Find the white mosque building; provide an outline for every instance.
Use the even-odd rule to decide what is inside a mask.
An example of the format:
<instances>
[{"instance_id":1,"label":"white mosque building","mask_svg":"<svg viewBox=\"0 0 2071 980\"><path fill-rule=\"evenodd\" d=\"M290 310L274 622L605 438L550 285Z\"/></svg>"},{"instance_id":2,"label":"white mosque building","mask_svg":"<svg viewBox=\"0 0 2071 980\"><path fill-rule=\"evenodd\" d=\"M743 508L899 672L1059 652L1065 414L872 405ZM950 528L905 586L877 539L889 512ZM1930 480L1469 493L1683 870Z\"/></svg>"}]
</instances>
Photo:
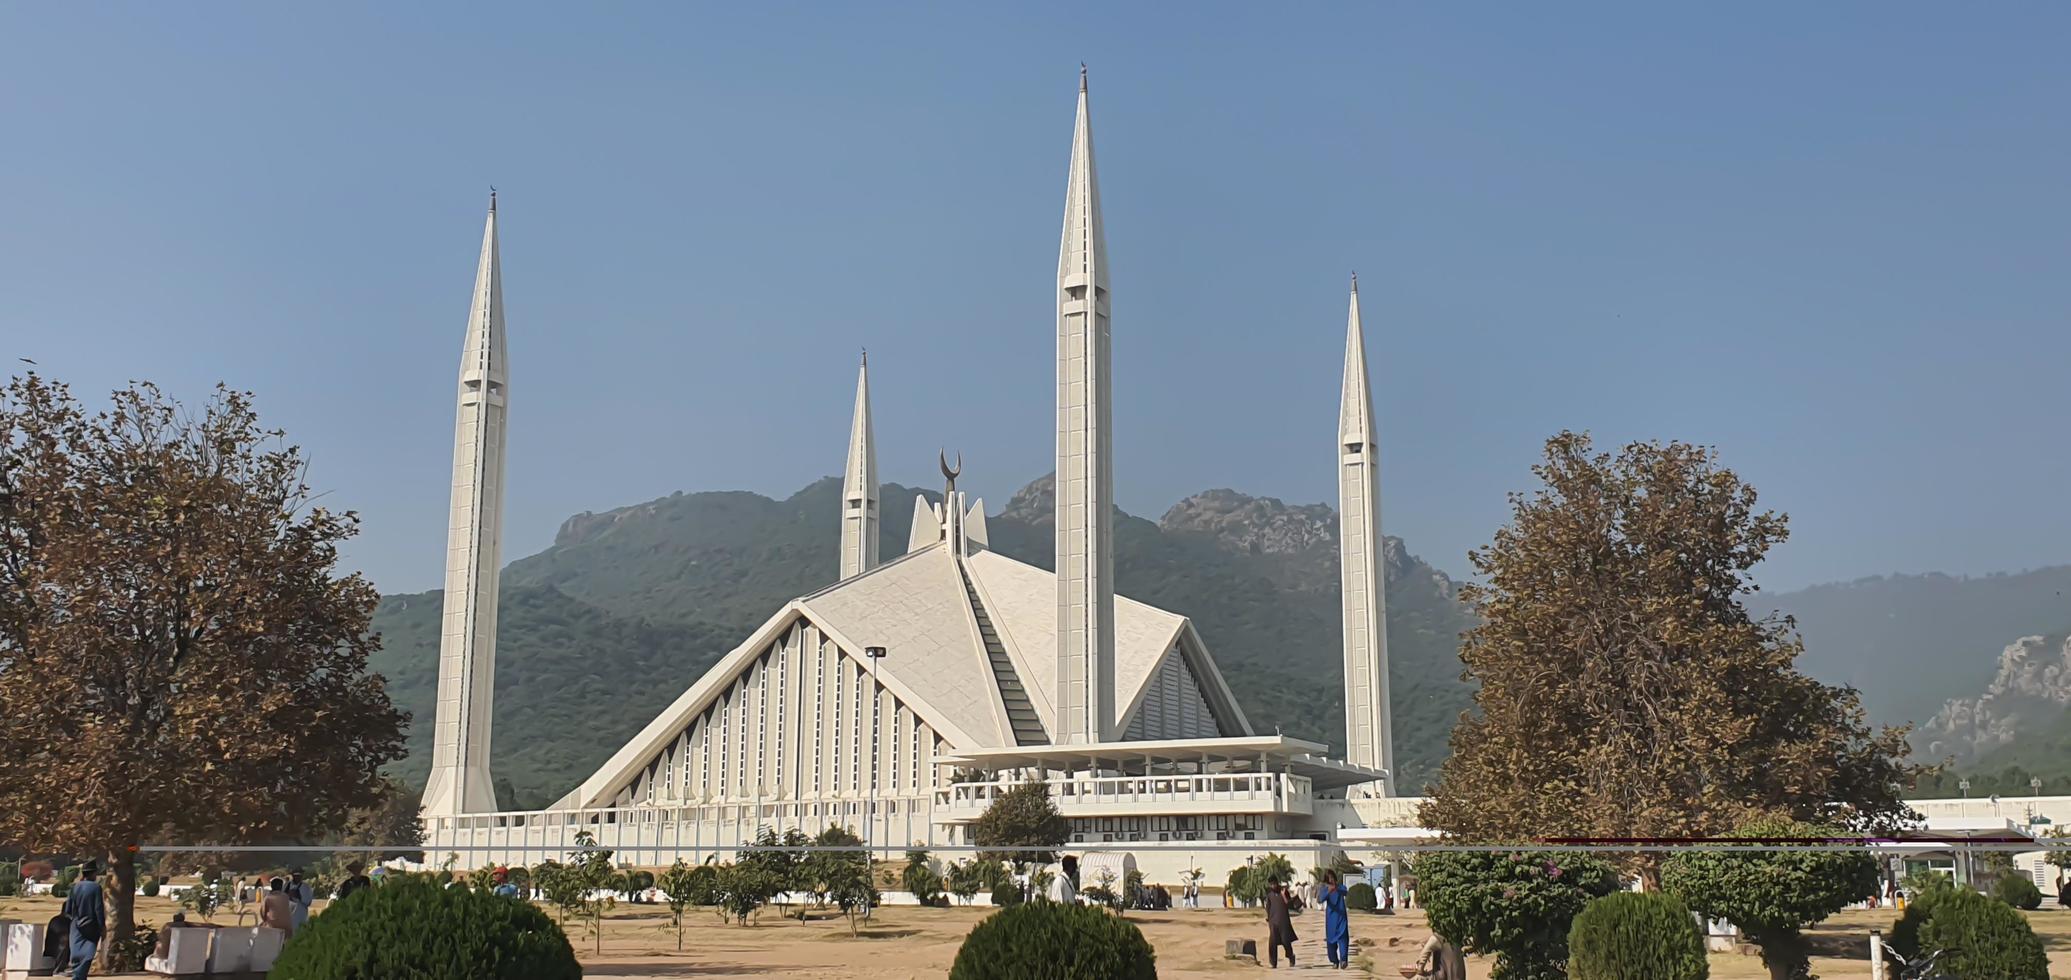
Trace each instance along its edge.
<instances>
[{"instance_id":1,"label":"white mosque building","mask_svg":"<svg viewBox=\"0 0 2071 980\"><path fill-rule=\"evenodd\" d=\"M947 485L940 505L919 497L906 553L879 561L880 508L866 363L860 369L843 483L839 579L778 609L586 779L545 811L496 812L490 787L490 730L507 388L494 200L488 217L460 377L433 768L422 799L428 852L468 848L462 863L532 863L567 853L581 831L638 865L700 860L751 839L757 831L849 826L886 851L969 843L968 827L1001 791L1040 778L1072 827L1073 849L1130 851L1151 881L1175 882L1184 867L1221 871L1266 850L1290 854L1298 868L1325 862L1341 828L1362 826L1360 812L1391 810L1389 721L1375 431L1354 280L1335 463L1340 472L1347 736L1344 759L1319 743L1263 732L1246 716L1189 619L1115 594L1109 277L1085 81L1081 74L1057 276L1056 573L1010 559L988 549L984 505L954 488L957 470L942 462Z\"/></svg>"}]
</instances>

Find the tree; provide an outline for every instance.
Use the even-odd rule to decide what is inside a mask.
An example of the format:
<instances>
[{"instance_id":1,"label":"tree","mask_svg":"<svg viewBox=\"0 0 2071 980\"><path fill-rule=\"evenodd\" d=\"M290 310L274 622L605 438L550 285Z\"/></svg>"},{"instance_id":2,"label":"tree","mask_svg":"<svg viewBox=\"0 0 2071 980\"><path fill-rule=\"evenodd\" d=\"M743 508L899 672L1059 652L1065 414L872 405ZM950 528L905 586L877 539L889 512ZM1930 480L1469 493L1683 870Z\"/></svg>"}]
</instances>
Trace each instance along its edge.
<instances>
[{"instance_id":1,"label":"tree","mask_svg":"<svg viewBox=\"0 0 2071 980\"><path fill-rule=\"evenodd\" d=\"M667 899L671 914L671 921L677 936L677 949L680 953L683 947L684 913L699 889L698 878L694 870L680 858L674 864L663 872L656 883Z\"/></svg>"},{"instance_id":2,"label":"tree","mask_svg":"<svg viewBox=\"0 0 2071 980\"><path fill-rule=\"evenodd\" d=\"M987 887L986 866L993 868L996 876L998 865L976 859L961 861L952 861L946 868L944 878L947 889L963 904L969 907L977 893Z\"/></svg>"},{"instance_id":3,"label":"tree","mask_svg":"<svg viewBox=\"0 0 2071 980\"><path fill-rule=\"evenodd\" d=\"M1422 855L1413 867L1432 930L1469 952L1494 954L1493 980L1565 980L1569 937L1575 916L1593 899L1613 893L1621 887L1615 870L1607 863L1585 855L1562 852L1481 850L1436 852Z\"/></svg>"},{"instance_id":4,"label":"tree","mask_svg":"<svg viewBox=\"0 0 2071 980\"><path fill-rule=\"evenodd\" d=\"M1465 679L1477 683L1476 710L1462 716L1422 823L1473 843L1562 836L1631 837L1713 836L1763 812L1861 827L1888 825L1906 812L1897 792L1913 775L1903 729L1868 727L1855 690L1821 684L1795 670L1802 644L1789 619L1752 617L1741 600L1755 589L1747 574L1788 532L1784 515L1756 509L1756 493L1703 447L1635 442L1616 455L1592 453L1589 437L1564 431L1547 442L1535 493L1511 495L1512 522L1469 557L1482 580L1462 586L1462 596L1480 616L1460 649ZM1652 862L1634 860L1635 869L1651 875Z\"/></svg>"},{"instance_id":5,"label":"tree","mask_svg":"<svg viewBox=\"0 0 2071 980\"><path fill-rule=\"evenodd\" d=\"M864 846L861 838L846 828L828 825L811 842L816 848L804 860L796 873L796 881L800 889L812 895L816 906L824 906L830 897L832 883L845 878L852 865L859 866L867 879L868 873L867 856L860 850L846 850Z\"/></svg>"},{"instance_id":6,"label":"tree","mask_svg":"<svg viewBox=\"0 0 2071 980\"><path fill-rule=\"evenodd\" d=\"M981 847L1013 849L979 852L979 859L1023 863L1047 864L1057 860L1053 849L1069 841L1070 825L1050 798L1047 783L1031 779L998 795L971 826L971 840Z\"/></svg>"},{"instance_id":7,"label":"tree","mask_svg":"<svg viewBox=\"0 0 2071 980\"><path fill-rule=\"evenodd\" d=\"M574 835L578 850L570 853L570 861L561 872L576 900L571 908L587 920L594 938L596 953L601 955L602 915L616 904L608 891L611 881L620 874L612 861L613 851L597 847L593 834L585 830Z\"/></svg>"},{"instance_id":8,"label":"tree","mask_svg":"<svg viewBox=\"0 0 2071 980\"><path fill-rule=\"evenodd\" d=\"M363 577L338 573L338 545L358 532L358 517L315 505L300 451L260 425L250 394L222 389L195 415L144 383L116 391L107 410L88 417L66 387L30 374L0 388L0 665L0 757L32 763L0 767L0 837L34 850L103 855L111 874L109 944L126 945L135 930L136 846L151 838L231 844L306 840L339 829L350 811L378 799L382 765L401 756L403 718L366 662L379 641L367 629L379 595Z\"/></svg>"},{"instance_id":9,"label":"tree","mask_svg":"<svg viewBox=\"0 0 2071 980\"><path fill-rule=\"evenodd\" d=\"M944 878L932 869L927 851L917 849L906 851L906 864L901 873L901 884L923 906L934 905L941 892Z\"/></svg>"},{"instance_id":10,"label":"tree","mask_svg":"<svg viewBox=\"0 0 2071 980\"><path fill-rule=\"evenodd\" d=\"M1662 866L1662 888L1707 917L1731 920L1759 949L1773 980L1793 980L1809 969L1809 949L1801 929L1877 892L1881 881L1876 859L1864 851L1825 851L1781 845L1773 850L1753 851L1695 850L1676 853ZM1837 837L1839 828L1766 818L1750 821L1731 836L1768 843Z\"/></svg>"},{"instance_id":11,"label":"tree","mask_svg":"<svg viewBox=\"0 0 2071 980\"><path fill-rule=\"evenodd\" d=\"M828 898L847 918L853 936L859 932L858 915L866 915L879 901L880 895L872 879L868 861L858 854L858 859L831 864L827 869L828 878L823 882Z\"/></svg>"},{"instance_id":12,"label":"tree","mask_svg":"<svg viewBox=\"0 0 2071 980\"><path fill-rule=\"evenodd\" d=\"M419 862L423 860L423 851L408 849L381 849L397 845L422 845L424 840L419 797L417 793L392 779L384 779L373 803L349 811L340 839L346 850L339 855L341 862L357 859L371 864L398 858Z\"/></svg>"}]
</instances>

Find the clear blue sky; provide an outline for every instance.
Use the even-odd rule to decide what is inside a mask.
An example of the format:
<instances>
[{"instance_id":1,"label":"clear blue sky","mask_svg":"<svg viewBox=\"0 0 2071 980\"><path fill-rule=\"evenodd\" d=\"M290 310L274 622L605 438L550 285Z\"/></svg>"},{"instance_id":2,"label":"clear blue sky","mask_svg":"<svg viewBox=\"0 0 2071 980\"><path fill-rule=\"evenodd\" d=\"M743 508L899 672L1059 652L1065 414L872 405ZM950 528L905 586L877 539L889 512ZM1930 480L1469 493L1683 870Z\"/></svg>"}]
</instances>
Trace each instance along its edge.
<instances>
[{"instance_id":1,"label":"clear blue sky","mask_svg":"<svg viewBox=\"0 0 2071 980\"><path fill-rule=\"evenodd\" d=\"M1304 502L1330 499L1346 272L1360 271L1381 416L1386 528L1453 573L1500 522L1543 437L1560 428L1715 444L1796 530L1762 577L1771 588L1895 571L1988 572L2070 561L2071 197L2071 8L2061 4L1053 5L932 6L439 5L10 4L0 13L0 362L24 355L90 394L138 376L197 400L216 379L258 391L263 412L310 452L316 482L367 522L349 557L389 592L435 587L441 570L455 375L487 184L501 188L513 399L506 556L543 548L562 518L683 490L744 488L781 496L840 467L857 348L871 349L883 478L932 485L937 446L963 450L967 480L992 506L1051 466L1053 269L1077 67L1088 61L1115 294L1117 484L1124 508L1153 518L1184 494L1219 485Z\"/></svg>"}]
</instances>

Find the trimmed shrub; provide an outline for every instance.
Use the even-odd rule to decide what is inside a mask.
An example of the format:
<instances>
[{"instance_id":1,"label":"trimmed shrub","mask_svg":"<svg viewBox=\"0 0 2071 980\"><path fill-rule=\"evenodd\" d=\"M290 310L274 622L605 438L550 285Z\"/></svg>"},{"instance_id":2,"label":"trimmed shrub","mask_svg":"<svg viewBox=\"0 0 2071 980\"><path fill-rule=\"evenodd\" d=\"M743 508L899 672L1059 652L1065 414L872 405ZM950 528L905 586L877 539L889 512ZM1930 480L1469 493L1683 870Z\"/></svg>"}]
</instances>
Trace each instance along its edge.
<instances>
[{"instance_id":1,"label":"trimmed shrub","mask_svg":"<svg viewBox=\"0 0 2071 980\"><path fill-rule=\"evenodd\" d=\"M1155 954L1134 923L1090 906L1034 901L1003 910L980 923L967 935L948 975L952 980L1156 980Z\"/></svg>"},{"instance_id":2,"label":"trimmed shrub","mask_svg":"<svg viewBox=\"0 0 2071 980\"><path fill-rule=\"evenodd\" d=\"M2028 876L2016 874L2001 876L1995 883L1992 892L1994 898L2014 908L2032 911L2040 908L2042 901L2042 893Z\"/></svg>"},{"instance_id":3,"label":"trimmed shrub","mask_svg":"<svg viewBox=\"0 0 2071 980\"><path fill-rule=\"evenodd\" d=\"M1867 853L1828 851L1786 846L1764 851L1734 851L1704 848L1677 853L1664 862L1661 873L1661 888L1709 918L1730 920L1760 949L1763 963L1778 977L1809 973L1810 948L1802 929L1875 892L1881 883L1877 860ZM1838 828L1766 818L1746 822L1733 833L1734 838L1757 840L1821 838L1841 836Z\"/></svg>"},{"instance_id":4,"label":"trimmed shrub","mask_svg":"<svg viewBox=\"0 0 2071 980\"><path fill-rule=\"evenodd\" d=\"M155 897L160 894L161 888L158 876L147 876L140 887L140 893L146 897Z\"/></svg>"},{"instance_id":5,"label":"trimmed shrub","mask_svg":"<svg viewBox=\"0 0 2071 980\"><path fill-rule=\"evenodd\" d=\"M1906 909L1892 929L1890 944L1900 955L1911 961L1919 952L1919 932L1938 904L1956 892L1952 884L1945 876L1936 875L1933 879L1923 883L1916 883L1914 888L1909 890Z\"/></svg>"},{"instance_id":6,"label":"trimmed shrub","mask_svg":"<svg viewBox=\"0 0 2071 980\"><path fill-rule=\"evenodd\" d=\"M996 907L1009 908L1022 904L1024 900L1022 888L1011 876L1002 876L1000 880L993 885L991 892L991 900Z\"/></svg>"},{"instance_id":7,"label":"trimmed shrub","mask_svg":"<svg viewBox=\"0 0 2071 980\"><path fill-rule=\"evenodd\" d=\"M1971 891L1952 889L1936 898L1918 930L1916 951L1949 950L1936 963L1937 968L1949 976L1998 980L2049 980L2049 968L2044 945L2033 931L2025 915L2006 904Z\"/></svg>"},{"instance_id":8,"label":"trimmed shrub","mask_svg":"<svg viewBox=\"0 0 2071 980\"><path fill-rule=\"evenodd\" d=\"M1591 900L1620 890L1618 876L1609 864L1591 857L1564 852L1478 851L1426 853L1414 865L1419 897L1428 914L1430 928L1467 952L1495 955L1492 980L1557 980L1566 976L1567 942L1573 919Z\"/></svg>"},{"instance_id":9,"label":"trimmed shrub","mask_svg":"<svg viewBox=\"0 0 2071 980\"><path fill-rule=\"evenodd\" d=\"M1352 884L1347 888L1346 903L1348 909L1362 911L1377 911L1378 901L1375 889L1368 882L1360 881Z\"/></svg>"},{"instance_id":10,"label":"trimmed shrub","mask_svg":"<svg viewBox=\"0 0 2071 980\"><path fill-rule=\"evenodd\" d=\"M1575 917L1569 936L1568 976L1573 980L1709 980L1708 964L1703 941L1690 910L1679 900L1659 893L1619 892L1594 900Z\"/></svg>"},{"instance_id":11,"label":"trimmed shrub","mask_svg":"<svg viewBox=\"0 0 2071 980\"><path fill-rule=\"evenodd\" d=\"M269 976L277 980L559 980L578 980L583 975L565 933L543 912L530 904L462 888L447 889L419 879L406 879L359 891L314 918L287 943Z\"/></svg>"}]
</instances>

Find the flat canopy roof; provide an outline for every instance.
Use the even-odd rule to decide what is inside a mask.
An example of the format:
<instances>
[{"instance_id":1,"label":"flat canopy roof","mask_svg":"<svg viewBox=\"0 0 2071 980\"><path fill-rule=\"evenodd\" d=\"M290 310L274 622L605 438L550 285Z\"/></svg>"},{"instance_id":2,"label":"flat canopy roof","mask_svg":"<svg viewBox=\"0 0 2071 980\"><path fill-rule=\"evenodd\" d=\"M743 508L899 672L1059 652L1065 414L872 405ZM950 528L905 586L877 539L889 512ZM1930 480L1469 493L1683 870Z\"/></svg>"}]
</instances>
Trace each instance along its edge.
<instances>
[{"instance_id":1,"label":"flat canopy roof","mask_svg":"<svg viewBox=\"0 0 2071 980\"><path fill-rule=\"evenodd\" d=\"M1326 745L1281 734L1208 738L1152 740L1063 745L1038 745L968 750L937 758L936 765L990 769L1035 768L1070 770L1133 766L1150 762L1256 762L1263 758L1267 765L1309 778L1314 789L1323 790L1388 779L1387 772L1325 758Z\"/></svg>"}]
</instances>

